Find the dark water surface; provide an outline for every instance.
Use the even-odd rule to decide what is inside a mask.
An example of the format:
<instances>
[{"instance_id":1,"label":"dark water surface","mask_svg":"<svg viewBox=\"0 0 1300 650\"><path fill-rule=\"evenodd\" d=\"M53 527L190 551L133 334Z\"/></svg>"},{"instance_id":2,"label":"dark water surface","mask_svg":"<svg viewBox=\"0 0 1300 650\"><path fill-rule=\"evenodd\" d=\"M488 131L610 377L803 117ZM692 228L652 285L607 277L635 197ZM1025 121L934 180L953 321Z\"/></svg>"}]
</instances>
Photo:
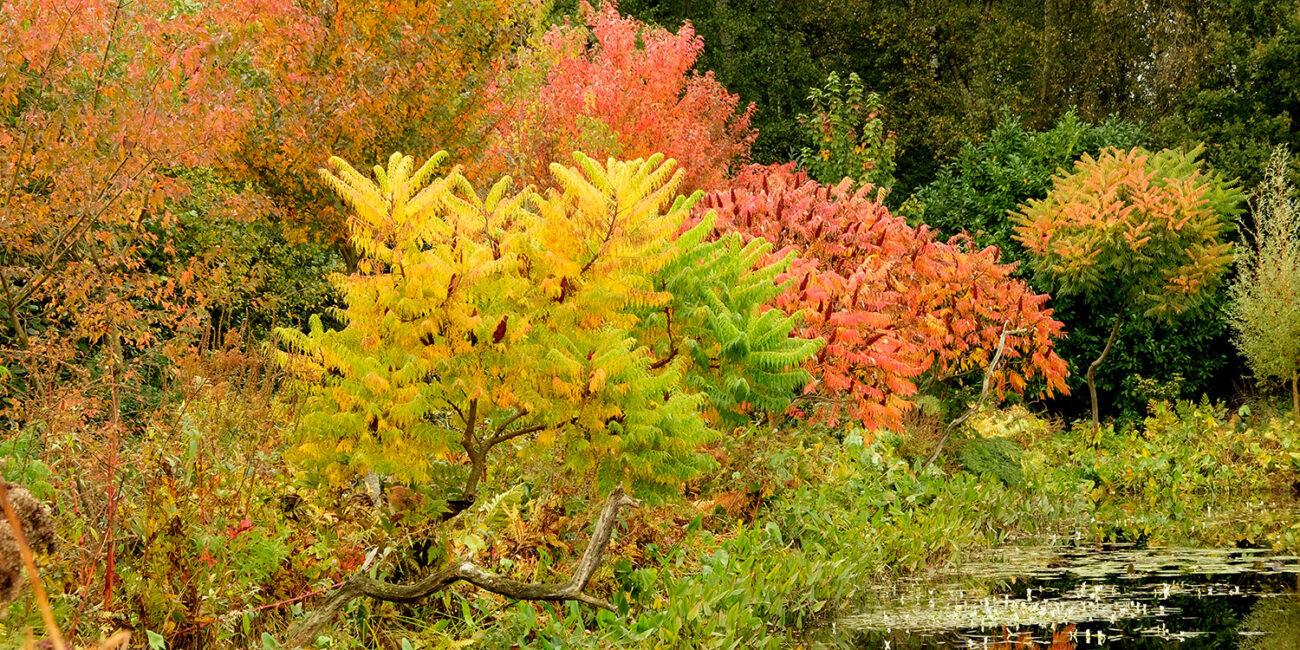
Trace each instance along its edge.
<instances>
[{"instance_id":1,"label":"dark water surface","mask_svg":"<svg viewBox=\"0 0 1300 650\"><path fill-rule=\"evenodd\" d=\"M912 584L893 597L869 604L860 614L840 619L831 629L823 630L820 642L841 647L908 649L933 648L970 648L1074 650L1087 648L1200 650L1205 649L1300 650L1300 558L1254 549L1152 548L1118 545L1083 547L1046 545L995 549L960 567L960 572L937 581Z\"/></svg>"}]
</instances>

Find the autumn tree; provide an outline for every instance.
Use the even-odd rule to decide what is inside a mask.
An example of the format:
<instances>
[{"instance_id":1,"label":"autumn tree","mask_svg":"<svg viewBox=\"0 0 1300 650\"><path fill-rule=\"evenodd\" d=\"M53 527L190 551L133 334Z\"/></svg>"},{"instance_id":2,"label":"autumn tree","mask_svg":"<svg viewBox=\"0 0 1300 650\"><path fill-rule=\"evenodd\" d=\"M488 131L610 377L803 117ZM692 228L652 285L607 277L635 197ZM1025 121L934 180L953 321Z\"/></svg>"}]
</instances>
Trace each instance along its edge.
<instances>
[{"instance_id":1,"label":"autumn tree","mask_svg":"<svg viewBox=\"0 0 1300 650\"><path fill-rule=\"evenodd\" d=\"M1221 240L1222 232L1239 207L1242 194L1218 176L1203 173L1197 161L1200 150L1165 150L1153 153L1137 148L1127 151L1108 149L1095 158L1086 154L1069 173L1053 178L1052 189L1043 200L1030 200L1014 217L1017 237L1028 253L1035 276L1063 295L1081 295L1110 308L1110 333L1099 356L1089 364L1086 374L1090 392L1093 426L1100 426L1095 374L1109 353L1127 316L1167 320L1198 307L1218 286L1221 275L1231 261L1230 244Z\"/></svg>"},{"instance_id":2,"label":"autumn tree","mask_svg":"<svg viewBox=\"0 0 1300 650\"><path fill-rule=\"evenodd\" d=\"M437 153L426 143L437 142L462 157L479 148L490 122L485 91L503 58L519 43L523 42L539 17L540 1L453 0L449 2L398 0L378 6L370 2L309 0L301 2L236 2L215 4L204 13L207 21L218 29L251 32L256 38L238 61L246 79L240 95L251 117L241 133L238 151L223 166L234 178L253 181L282 209L285 222L298 239L309 238L346 245L345 211L332 194L313 181L314 173L333 154L355 159L378 159L399 148L426 157ZM355 263L355 250L341 246L349 264Z\"/></svg>"},{"instance_id":3,"label":"autumn tree","mask_svg":"<svg viewBox=\"0 0 1300 650\"><path fill-rule=\"evenodd\" d=\"M1283 146L1274 151L1265 172L1265 180L1253 205L1251 226L1242 223L1242 229L1253 244L1240 258L1241 267L1237 279L1232 285L1230 315L1237 346L1257 377L1290 381L1294 411L1300 415L1300 323L1300 208L1288 179L1290 154Z\"/></svg>"},{"instance_id":4,"label":"autumn tree","mask_svg":"<svg viewBox=\"0 0 1300 650\"><path fill-rule=\"evenodd\" d=\"M488 176L509 173L530 183L549 183L548 164L568 160L570 151L584 150L596 157L638 158L661 153L679 161L686 174L684 187L692 190L715 186L747 156L755 134L749 123L754 106L738 111L739 99L716 81L711 73L693 70L705 44L688 22L675 33L619 14L615 2L603 2L597 10L584 2L580 9L586 24L568 21L549 29L534 46L521 48L490 92L495 120L482 161L475 166Z\"/></svg>"},{"instance_id":5,"label":"autumn tree","mask_svg":"<svg viewBox=\"0 0 1300 650\"><path fill-rule=\"evenodd\" d=\"M205 280L194 261L176 253L183 234L174 204L191 193L185 170L219 164L246 123L238 91L240 62L249 44L249 29L217 29L202 5L182 12L169 0L55 2L39 0L0 5L0 238L0 290L6 419L21 426L40 423L48 431L68 432L66 462L78 469L76 490L84 497L77 506L97 523L99 550L81 556L82 598L109 612L115 608L123 443L143 427L132 415L145 409L151 379L142 358L163 366L169 353L190 343L204 323Z\"/></svg>"},{"instance_id":6,"label":"autumn tree","mask_svg":"<svg viewBox=\"0 0 1300 650\"><path fill-rule=\"evenodd\" d=\"M561 585L528 585L487 573L462 559L414 586L388 585L360 575L348 581L303 627L306 637L355 596L412 600L462 579L513 598L607 603L583 591L607 542L619 507L636 503L622 491L660 498L713 463L696 448L719 434L715 424L761 409L783 410L809 377L799 366L816 351L819 342L791 336L799 316L763 308L783 287L774 281L790 260L765 261L771 246L734 235L706 243L713 217L676 236L697 198L676 195L686 173L662 158L602 164L578 154L578 167L551 166L555 188L540 196L529 188L513 193L507 176L481 194L459 170L437 175L444 153L415 169L411 158L394 154L386 168L376 166L373 181L336 158L324 178L357 214L348 224L352 242L363 255L356 274L334 278L345 299L342 330L281 330L282 360L308 387L308 414L293 456L336 481L373 470L430 492L450 520L494 485L489 470L493 451L505 446L534 459L558 458L564 470L590 478L598 489L612 492L573 579Z\"/></svg>"},{"instance_id":7,"label":"autumn tree","mask_svg":"<svg viewBox=\"0 0 1300 650\"><path fill-rule=\"evenodd\" d=\"M964 237L941 242L927 227L913 228L882 205L879 191L844 180L833 186L821 185L790 165L776 167L748 166L728 189L710 192L696 208L697 214L718 213L717 231L772 242L779 257L794 253L798 258L779 280L790 284L772 304L790 313L805 313L802 336L823 338L827 344L807 366L816 380L810 386L813 415L832 422L847 415L870 427L898 426L922 379L942 382L980 373L988 365L1005 327L1009 333L1004 360L991 379L998 395L1025 393L1036 379L1047 393L1064 389L1065 364L1053 351L1053 341L1062 328L1046 307L1047 296L1034 293L1012 274L1013 266L999 264L996 248L973 249Z\"/></svg>"}]
</instances>

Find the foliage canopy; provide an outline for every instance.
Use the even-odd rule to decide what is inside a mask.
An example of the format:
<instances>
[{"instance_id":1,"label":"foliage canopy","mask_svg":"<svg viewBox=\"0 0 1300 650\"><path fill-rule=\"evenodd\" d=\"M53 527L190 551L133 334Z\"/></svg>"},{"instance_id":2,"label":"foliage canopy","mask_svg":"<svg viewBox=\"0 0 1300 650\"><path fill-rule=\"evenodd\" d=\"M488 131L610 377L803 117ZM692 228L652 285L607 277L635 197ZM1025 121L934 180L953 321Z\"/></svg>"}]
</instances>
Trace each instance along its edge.
<instances>
[{"instance_id":1,"label":"foliage canopy","mask_svg":"<svg viewBox=\"0 0 1300 650\"><path fill-rule=\"evenodd\" d=\"M750 166L739 175L732 188L709 193L696 211L717 211L719 231L768 240L779 249L778 255L797 254L798 259L787 273L788 288L774 304L792 313L805 312L804 336L825 338L826 346L809 366L817 380L814 414L833 422L847 415L870 427L897 425L912 403L920 376L943 382L984 368L989 363L1004 323L1018 332L1009 338L1008 364L996 373L997 394L1027 392L1030 380L1040 379L1045 393L1064 389L1065 365L1051 348L1061 326L1046 307L1047 296L1032 292L1024 282L1012 277L1013 266L998 264L996 249L974 250L963 237L941 242L932 229L910 227L903 218L892 215L869 186L857 186L848 178L832 186L821 185L789 165L776 167Z\"/></svg>"},{"instance_id":2,"label":"foliage canopy","mask_svg":"<svg viewBox=\"0 0 1300 650\"><path fill-rule=\"evenodd\" d=\"M680 162L685 175L683 187L692 190L716 186L747 157L756 133L750 126L753 105L738 111L739 100L708 73L693 70L705 44L688 22L675 32L619 14L615 2L605 2L596 10L585 2L580 6L586 25L568 20L549 29L533 46L521 48L488 92L494 117L490 143L476 169L486 177L510 173L530 183L549 184L548 164L567 161L571 151L582 150L596 157L646 158L658 152Z\"/></svg>"},{"instance_id":3,"label":"foliage canopy","mask_svg":"<svg viewBox=\"0 0 1300 650\"><path fill-rule=\"evenodd\" d=\"M375 167L373 181L336 158L324 178L357 213L350 223L351 241L363 255L358 274L334 277L347 305L338 312L345 329L280 330L286 365L311 385L309 415L297 456L337 478L373 469L417 484L460 481L458 466L470 465L463 499L472 500L486 468L486 453L501 443L531 435L539 454L560 454L568 471L593 477L604 487L624 484L640 492L660 493L711 465L696 447L718 434L710 422L740 416L756 407L783 409L808 378L798 366L816 351L818 342L790 337L799 317L762 308L781 288L772 281L789 260L758 263L771 247L760 241L741 246L738 235L702 246L711 218L676 237L695 200L675 194L685 174L663 158L601 164L579 154L576 167L551 166L555 187L542 196L529 188L511 193L507 176L481 195L458 170L435 174L446 155L435 156L416 170L411 159L394 153L387 167Z\"/></svg>"}]
</instances>

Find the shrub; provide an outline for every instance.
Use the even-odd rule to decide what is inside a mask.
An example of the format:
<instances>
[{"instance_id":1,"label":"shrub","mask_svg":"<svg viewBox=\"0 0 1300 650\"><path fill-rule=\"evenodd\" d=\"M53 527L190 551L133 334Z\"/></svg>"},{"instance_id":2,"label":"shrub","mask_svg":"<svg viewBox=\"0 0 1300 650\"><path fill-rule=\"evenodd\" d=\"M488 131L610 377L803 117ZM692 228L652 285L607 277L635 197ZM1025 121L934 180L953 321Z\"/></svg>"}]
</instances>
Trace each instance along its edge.
<instances>
[{"instance_id":1,"label":"shrub","mask_svg":"<svg viewBox=\"0 0 1300 650\"><path fill-rule=\"evenodd\" d=\"M1108 354L1128 314L1166 320L1200 306L1212 294L1230 260L1230 245L1220 239L1228 219L1238 210L1241 193L1217 176L1204 176L1196 160L1200 150L1182 151L1166 150L1153 154L1139 148L1124 152L1112 149L1095 158L1086 154L1069 173L1053 178L1053 190L1042 200L1031 200L1014 216L1017 237L1031 255L1030 263L1038 279L1062 295L1077 295L1114 305L1109 336L1100 355L1089 365L1086 375L1091 395L1093 427L1100 426L1095 373Z\"/></svg>"},{"instance_id":2,"label":"shrub","mask_svg":"<svg viewBox=\"0 0 1300 650\"><path fill-rule=\"evenodd\" d=\"M746 238L763 238L778 248L777 256L797 254L799 258L780 279L789 283L773 304L791 313L804 313L803 336L824 338L826 345L808 367L816 379L809 409L816 417L833 422L846 415L871 428L901 425L901 415L912 407L919 383L956 383L982 373L995 352L1004 324L1015 333L1007 338L1006 364L997 369L994 385L999 396L1037 391L1049 394L1064 388L1065 365L1052 349L1061 325L1046 307L1046 298L1012 276L1013 267L998 264L996 249L974 250L964 237L942 242L928 227L913 228L889 211L869 187L857 187L849 180L825 187L787 165L778 167L750 166L727 189L709 193L696 210L698 219L716 210L719 233L739 233Z\"/></svg>"},{"instance_id":3,"label":"shrub","mask_svg":"<svg viewBox=\"0 0 1300 650\"><path fill-rule=\"evenodd\" d=\"M1300 207L1294 198L1287 178L1290 155L1280 147L1271 158L1253 212L1253 227L1243 229L1254 245L1241 256L1242 267L1237 280L1231 287L1231 320L1235 342L1259 379L1275 379L1291 383L1293 410L1300 414L1300 318L1300 222L1297 218Z\"/></svg>"}]
</instances>

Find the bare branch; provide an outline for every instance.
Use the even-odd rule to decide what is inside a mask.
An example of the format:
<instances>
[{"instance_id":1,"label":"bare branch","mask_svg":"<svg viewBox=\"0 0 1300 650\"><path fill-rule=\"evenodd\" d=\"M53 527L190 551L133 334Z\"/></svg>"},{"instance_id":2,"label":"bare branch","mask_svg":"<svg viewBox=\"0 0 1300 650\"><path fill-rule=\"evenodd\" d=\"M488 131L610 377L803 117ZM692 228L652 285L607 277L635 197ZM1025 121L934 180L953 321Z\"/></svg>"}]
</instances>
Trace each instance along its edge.
<instances>
[{"instance_id":1,"label":"bare branch","mask_svg":"<svg viewBox=\"0 0 1300 650\"><path fill-rule=\"evenodd\" d=\"M981 392L975 403L962 415L948 424L934 451L927 461L925 466L929 467L936 461L950 435L961 425L981 409L990 391L991 381L1003 356L1008 336L1024 333L1026 330L1008 330L1009 321L1003 324L996 353L987 368L984 375Z\"/></svg>"},{"instance_id":2,"label":"bare branch","mask_svg":"<svg viewBox=\"0 0 1300 650\"><path fill-rule=\"evenodd\" d=\"M599 566L610 541L620 510L624 507L640 507L641 501L625 494L620 486L610 494L593 529L587 548L568 579L562 582L546 583L528 583L516 581L485 570L466 560L456 560L416 583L405 585L395 584L373 579L360 572L342 584L325 602L298 625L289 637L293 647L305 646L315 639L321 629L328 624L355 599L363 596L382 601L408 603L417 602L458 582L467 582L487 591L518 600L549 601L576 601L613 611L614 607L604 599L585 593L585 588Z\"/></svg>"},{"instance_id":3,"label":"bare branch","mask_svg":"<svg viewBox=\"0 0 1300 650\"><path fill-rule=\"evenodd\" d=\"M509 427L512 424L529 413L526 409L521 409L503 422L496 430L493 439L498 438L504 434Z\"/></svg>"},{"instance_id":4,"label":"bare branch","mask_svg":"<svg viewBox=\"0 0 1300 650\"><path fill-rule=\"evenodd\" d=\"M494 436L485 443L485 448L490 448L498 444L521 436L545 430L548 426L544 424L540 424L523 428L512 432L500 433Z\"/></svg>"}]
</instances>

